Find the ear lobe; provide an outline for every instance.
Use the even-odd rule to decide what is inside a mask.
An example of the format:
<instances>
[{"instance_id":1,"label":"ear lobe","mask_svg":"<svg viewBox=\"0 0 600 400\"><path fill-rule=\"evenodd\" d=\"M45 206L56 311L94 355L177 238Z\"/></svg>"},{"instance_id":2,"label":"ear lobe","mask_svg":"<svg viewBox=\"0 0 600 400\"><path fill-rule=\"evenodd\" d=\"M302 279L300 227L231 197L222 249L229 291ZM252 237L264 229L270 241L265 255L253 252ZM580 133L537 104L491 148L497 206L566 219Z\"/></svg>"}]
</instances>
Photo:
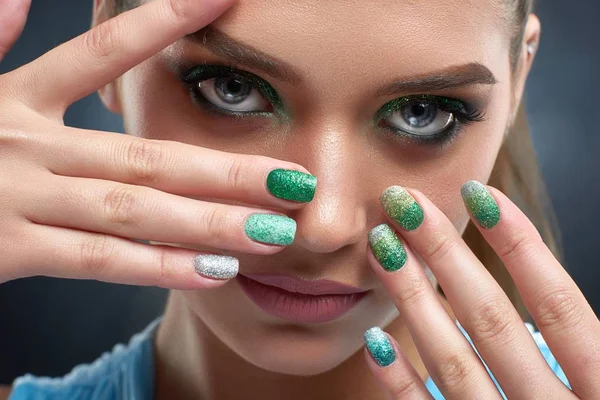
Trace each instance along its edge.
<instances>
[{"instance_id":1,"label":"ear lobe","mask_svg":"<svg viewBox=\"0 0 600 400\"><path fill-rule=\"evenodd\" d=\"M97 91L102 102L109 111L118 114L122 113L117 81L114 81ZM92 28L93 28L109 19L112 15L110 7L113 0L94 0L92 23Z\"/></svg>"},{"instance_id":2,"label":"ear lobe","mask_svg":"<svg viewBox=\"0 0 600 400\"><path fill-rule=\"evenodd\" d=\"M534 14L530 14L526 23L525 31L523 37L519 54L519 60L517 64L517 68L514 74L514 84L513 88L514 98L514 114L511 118L516 118L516 114L518 110L518 106L521 102L526 80L531 69L539 43L541 32L541 25L539 19Z\"/></svg>"}]
</instances>

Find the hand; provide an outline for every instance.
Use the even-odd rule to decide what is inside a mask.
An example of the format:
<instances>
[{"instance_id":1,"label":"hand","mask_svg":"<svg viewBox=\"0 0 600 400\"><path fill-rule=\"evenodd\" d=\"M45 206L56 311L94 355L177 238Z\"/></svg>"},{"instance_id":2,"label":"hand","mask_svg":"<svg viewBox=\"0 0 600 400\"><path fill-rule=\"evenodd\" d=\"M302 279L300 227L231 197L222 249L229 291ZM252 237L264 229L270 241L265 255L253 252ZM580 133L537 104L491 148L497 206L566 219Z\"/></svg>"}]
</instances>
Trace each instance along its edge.
<instances>
[{"instance_id":1,"label":"hand","mask_svg":"<svg viewBox=\"0 0 600 400\"><path fill-rule=\"evenodd\" d=\"M415 256L420 255L436 277L460 323L470 337L474 346L509 399L600 399L600 323L579 289L543 242L535 227L509 199L497 190L473 181L463 186L462 192L467 208L483 236L504 262L541 333L568 378L572 391L557 378L538 349L529 331L503 291L468 247L447 217L419 191L393 187L385 192L381 199L393 225L406 244L403 248L393 229L385 225L376 228L370 235L370 262L406 322L424 364L433 380L447 399L501 399L500 395L480 359L443 306ZM430 394L409 362L399 353L397 342L389 335L375 329L367 331L372 344L382 343L382 368L367 354L367 360L376 378L390 398L431 399ZM394 362L386 340L390 340L398 356Z\"/></svg>"},{"instance_id":2,"label":"hand","mask_svg":"<svg viewBox=\"0 0 600 400\"><path fill-rule=\"evenodd\" d=\"M104 280L111 282L185 289L207 288L221 285L237 273L237 258L223 256L214 257L184 248L144 244L132 239L185 244L259 254L271 254L281 250L295 235L295 222L284 216L262 218L251 214L273 213L265 209L200 201L196 198L218 199L281 209L297 209L303 205L267 185L267 178L274 169L293 170L281 173L304 185L305 203L314 192L315 179L299 165L258 156L230 154L176 142L149 140L112 133L82 130L63 126L62 117L70 104L102 87L178 39L207 25L232 4L231 0L155 0L110 20L45 54L35 61L0 77L0 247L1 251L0 282L35 275ZM268 237L268 228L256 233L252 223L267 224L276 218L285 231L278 237ZM5 46L16 36L3 32ZM12 27L16 33L22 22ZM278 183L286 190L284 179Z\"/></svg>"}]
</instances>

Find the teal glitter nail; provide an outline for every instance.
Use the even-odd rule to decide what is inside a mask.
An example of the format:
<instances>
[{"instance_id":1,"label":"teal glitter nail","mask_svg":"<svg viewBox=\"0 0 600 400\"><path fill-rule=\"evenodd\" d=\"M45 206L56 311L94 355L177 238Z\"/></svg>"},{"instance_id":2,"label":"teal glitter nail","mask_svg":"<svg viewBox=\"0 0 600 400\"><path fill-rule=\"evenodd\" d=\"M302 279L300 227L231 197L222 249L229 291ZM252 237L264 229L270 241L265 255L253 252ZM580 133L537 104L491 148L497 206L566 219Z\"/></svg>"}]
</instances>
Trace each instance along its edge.
<instances>
[{"instance_id":1,"label":"teal glitter nail","mask_svg":"<svg viewBox=\"0 0 600 400\"><path fill-rule=\"evenodd\" d=\"M317 178L312 175L302 172L294 170L276 169L269 173L267 180L267 188L273 195L279 198L300 202L309 202L313 200L316 188Z\"/></svg>"},{"instance_id":2,"label":"teal glitter nail","mask_svg":"<svg viewBox=\"0 0 600 400\"><path fill-rule=\"evenodd\" d=\"M385 224L381 224L371 230L368 238L370 246L374 256L385 270L390 272L397 271L405 265L407 259L407 255L403 245L395 233L389 225Z\"/></svg>"},{"instance_id":3,"label":"teal glitter nail","mask_svg":"<svg viewBox=\"0 0 600 400\"><path fill-rule=\"evenodd\" d=\"M396 358L392 344L386 334L378 327L372 327L365 332L364 339L366 346L369 352L378 365L382 367L386 367L394 362Z\"/></svg>"},{"instance_id":4,"label":"teal glitter nail","mask_svg":"<svg viewBox=\"0 0 600 400\"><path fill-rule=\"evenodd\" d=\"M461 193L466 207L469 212L483 228L489 229L496 225L500 219L500 211L498 205L485 185L473 180L464 184L461 189Z\"/></svg>"},{"instance_id":5,"label":"teal glitter nail","mask_svg":"<svg viewBox=\"0 0 600 400\"><path fill-rule=\"evenodd\" d=\"M407 190L399 186L392 186L385 190L381 197L381 202L385 212L405 230L410 231L417 229L420 226L424 219L424 214L422 209L420 206Z\"/></svg>"},{"instance_id":6,"label":"teal glitter nail","mask_svg":"<svg viewBox=\"0 0 600 400\"><path fill-rule=\"evenodd\" d=\"M253 214L246 220L245 227L245 231L248 237L255 241L270 244L288 246L294 241L296 230L296 222L292 219L285 216L274 214Z\"/></svg>"}]
</instances>

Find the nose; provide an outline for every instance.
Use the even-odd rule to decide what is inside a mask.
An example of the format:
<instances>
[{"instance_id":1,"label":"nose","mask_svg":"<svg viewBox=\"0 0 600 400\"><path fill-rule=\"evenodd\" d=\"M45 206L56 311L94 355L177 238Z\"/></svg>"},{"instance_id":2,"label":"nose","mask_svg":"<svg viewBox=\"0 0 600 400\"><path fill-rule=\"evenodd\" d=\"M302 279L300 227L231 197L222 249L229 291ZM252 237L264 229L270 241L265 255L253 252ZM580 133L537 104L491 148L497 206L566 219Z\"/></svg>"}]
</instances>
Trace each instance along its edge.
<instances>
[{"instance_id":1,"label":"nose","mask_svg":"<svg viewBox=\"0 0 600 400\"><path fill-rule=\"evenodd\" d=\"M333 252L342 248L362 242L366 243L367 209L365 195L366 191L361 190L360 173L363 166L359 156L365 153L359 136L341 132L341 128L312 127L314 128L292 134L286 150L294 151L289 157L306 168L318 179L316 192L313 200L295 214L297 229L294 245L302 247L311 252L322 253Z\"/></svg>"}]
</instances>

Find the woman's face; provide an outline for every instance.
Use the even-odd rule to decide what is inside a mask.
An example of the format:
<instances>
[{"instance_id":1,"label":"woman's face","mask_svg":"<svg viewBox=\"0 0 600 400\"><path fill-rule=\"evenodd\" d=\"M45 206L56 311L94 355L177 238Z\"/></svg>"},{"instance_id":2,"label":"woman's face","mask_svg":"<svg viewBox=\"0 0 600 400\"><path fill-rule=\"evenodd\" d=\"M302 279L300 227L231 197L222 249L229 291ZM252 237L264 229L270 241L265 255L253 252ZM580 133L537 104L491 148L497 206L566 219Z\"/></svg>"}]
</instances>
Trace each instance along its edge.
<instances>
[{"instance_id":1,"label":"woman's face","mask_svg":"<svg viewBox=\"0 0 600 400\"><path fill-rule=\"evenodd\" d=\"M232 350L250 362L268 370L305 375L317 374L339 365L362 346L364 331L374 325L385 326L399 315L367 263L367 233L385 219L378 197L391 184L422 190L462 231L468 220L459 194L461 185L470 179L488 180L519 93L512 90L521 85L511 77L509 28L497 0L470 2L458 0L440 2L390 1L241 0L206 32L206 42L183 39L124 75L118 83L119 105L129 134L148 138L172 140L237 153L260 154L301 164L319 179L314 201L288 215L298 221L295 243L274 256L232 254L240 259L240 273L284 274L309 280L329 279L370 292L345 315L328 322L302 323L280 318L263 311L244 292L236 279L215 290L174 293ZM252 78L209 67L197 70L203 85L182 83L181 76L192 67L203 64L233 67L251 74ZM218 107L241 112L255 112L236 116L217 111ZM190 87L194 88L199 101L191 99Z\"/></svg>"}]
</instances>

